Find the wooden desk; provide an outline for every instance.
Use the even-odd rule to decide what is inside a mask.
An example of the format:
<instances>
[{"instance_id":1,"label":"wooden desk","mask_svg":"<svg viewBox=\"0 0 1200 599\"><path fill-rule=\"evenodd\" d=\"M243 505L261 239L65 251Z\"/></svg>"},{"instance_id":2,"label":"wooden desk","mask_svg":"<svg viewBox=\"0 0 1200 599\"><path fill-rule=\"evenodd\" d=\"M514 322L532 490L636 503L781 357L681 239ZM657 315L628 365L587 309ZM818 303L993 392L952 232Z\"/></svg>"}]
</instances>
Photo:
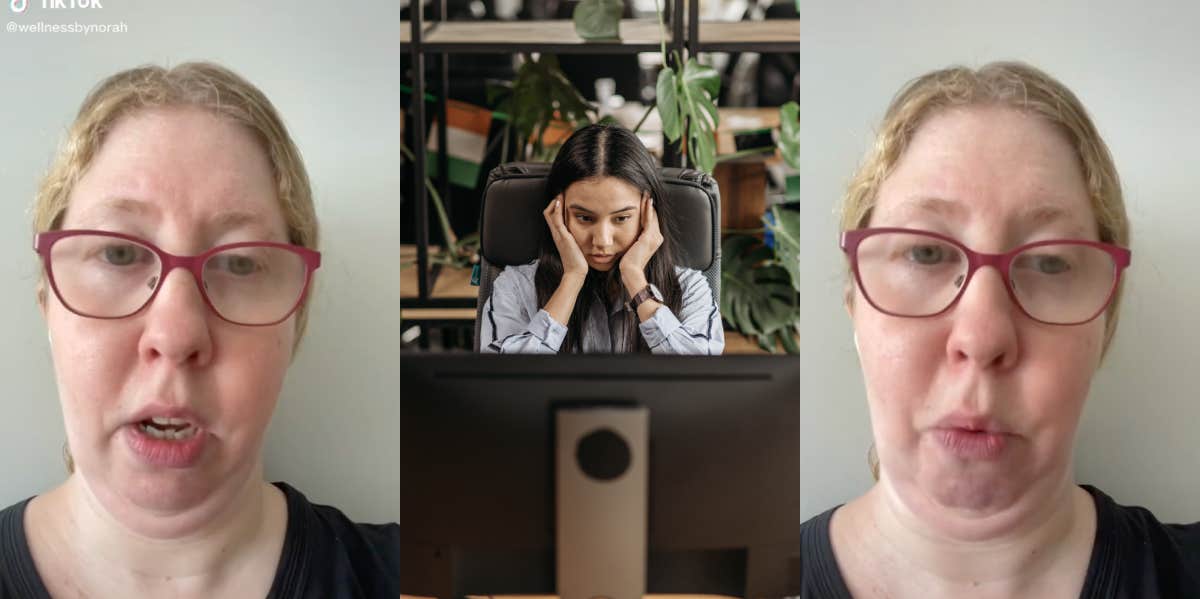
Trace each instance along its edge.
<instances>
[{"instance_id":1,"label":"wooden desk","mask_svg":"<svg viewBox=\"0 0 1200 599\"><path fill-rule=\"evenodd\" d=\"M756 341L736 331L725 331L725 347L722 355L737 354L766 354L768 353L760 347ZM778 353L786 353L781 343L776 342L776 349Z\"/></svg>"},{"instance_id":2,"label":"wooden desk","mask_svg":"<svg viewBox=\"0 0 1200 599\"><path fill-rule=\"evenodd\" d=\"M442 266L431 293L432 298L476 298L478 294L478 287L470 285L471 269L456 269ZM418 270L415 264L416 256L416 245L402 245L400 253L401 263L414 263L401 270L400 287L402 298L409 298L418 297L419 293ZM431 255L440 248L431 245L428 250Z\"/></svg>"}]
</instances>

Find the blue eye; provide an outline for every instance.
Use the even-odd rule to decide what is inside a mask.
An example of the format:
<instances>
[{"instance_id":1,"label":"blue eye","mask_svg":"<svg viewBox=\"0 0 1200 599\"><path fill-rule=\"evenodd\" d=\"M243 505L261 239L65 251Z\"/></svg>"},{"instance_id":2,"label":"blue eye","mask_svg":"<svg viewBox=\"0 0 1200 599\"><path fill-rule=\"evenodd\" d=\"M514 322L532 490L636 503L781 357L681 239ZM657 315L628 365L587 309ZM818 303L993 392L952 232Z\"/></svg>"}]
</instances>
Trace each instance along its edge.
<instances>
[{"instance_id":1,"label":"blue eye","mask_svg":"<svg viewBox=\"0 0 1200 599\"><path fill-rule=\"evenodd\" d=\"M227 252L214 257L210 262L213 267L218 268L230 274L241 276L245 276L253 274L262 269L262 265L251 256L235 254L231 252Z\"/></svg>"},{"instance_id":2,"label":"blue eye","mask_svg":"<svg viewBox=\"0 0 1200 599\"><path fill-rule=\"evenodd\" d=\"M130 266L137 262L145 262L149 256L149 260L154 258L147 250L137 245L128 243L113 243L102 248L103 256L103 260L110 265L115 266Z\"/></svg>"},{"instance_id":3,"label":"blue eye","mask_svg":"<svg viewBox=\"0 0 1200 599\"><path fill-rule=\"evenodd\" d=\"M922 245L910 248L907 253L909 259L920 264L927 265L937 264L945 260L948 256L948 252L944 248L934 245Z\"/></svg>"},{"instance_id":4,"label":"blue eye","mask_svg":"<svg viewBox=\"0 0 1200 599\"><path fill-rule=\"evenodd\" d=\"M134 246L126 244L120 245L111 245L105 248L105 260L111 264L116 265L127 265L131 264L136 260L137 252Z\"/></svg>"}]
</instances>

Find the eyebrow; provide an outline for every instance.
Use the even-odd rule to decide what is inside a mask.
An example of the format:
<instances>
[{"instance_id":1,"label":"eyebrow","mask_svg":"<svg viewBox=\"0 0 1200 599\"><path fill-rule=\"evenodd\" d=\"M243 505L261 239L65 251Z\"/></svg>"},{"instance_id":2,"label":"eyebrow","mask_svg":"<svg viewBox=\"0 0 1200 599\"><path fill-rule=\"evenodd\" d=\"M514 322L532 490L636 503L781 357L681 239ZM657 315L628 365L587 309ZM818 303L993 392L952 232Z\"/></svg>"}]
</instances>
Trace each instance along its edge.
<instances>
[{"instance_id":1,"label":"eyebrow","mask_svg":"<svg viewBox=\"0 0 1200 599\"><path fill-rule=\"evenodd\" d=\"M126 214L137 216L149 216L157 212L156 207L148 202L126 197L117 197L104 200L99 204L83 214L90 217L107 215L111 213ZM222 209L218 215L207 223L210 227L220 230L232 229L245 226L257 226L267 230L267 220L261 213L233 208L231 209Z\"/></svg>"},{"instance_id":2,"label":"eyebrow","mask_svg":"<svg viewBox=\"0 0 1200 599\"><path fill-rule=\"evenodd\" d=\"M1019 215L1020 219L1027 222L1039 224L1049 223L1066 219L1067 213L1064 209L1058 206L1050 204L1039 204L1021 211Z\"/></svg>"},{"instance_id":3,"label":"eyebrow","mask_svg":"<svg viewBox=\"0 0 1200 599\"><path fill-rule=\"evenodd\" d=\"M904 201L894 209L904 215L913 212L924 212L947 216L957 216L962 214L965 210L959 202L944 198L933 196L917 196ZM1068 212L1060 206L1052 203L1042 202L1020 209L1016 216L1016 221L1039 225L1067 220Z\"/></svg>"},{"instance_id":4,"label":"eyebrow","mask_svg":"<svg viewBox=\"0 0 1200 599\"><path fill-rule=\"evenodd\" d=\"M914 196L904 200L892 210L904 214L923 212L949 216L960 215L964 209L959 202L935 196Z\"/></svg>"},{"instance_id":5,"label":"eyebrow","mask_svg":"<svg viewBox=\"0 0 1200 599\"><path fill-rule=\"evenodd\" d=\"M569 208L577 211L582 212L589 214L594 214L596 213L577 204L571 204ZM611 211L610 215L615 215L624 212L634 210L636 209L636 206L628 206L612 212Z\"/></svg>"}]
</instances>

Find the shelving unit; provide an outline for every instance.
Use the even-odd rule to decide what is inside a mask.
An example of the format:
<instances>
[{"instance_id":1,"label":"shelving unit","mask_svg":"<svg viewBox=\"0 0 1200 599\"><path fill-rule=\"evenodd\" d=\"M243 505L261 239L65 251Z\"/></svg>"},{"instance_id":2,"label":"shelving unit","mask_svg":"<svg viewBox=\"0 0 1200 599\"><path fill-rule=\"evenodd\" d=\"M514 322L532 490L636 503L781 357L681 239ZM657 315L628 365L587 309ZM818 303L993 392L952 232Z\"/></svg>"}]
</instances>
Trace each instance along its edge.
<instances>
[{"instance_id":1,"label":"shelving unit","mask_svg":"<svg viewBox=\"0 0 1200 599\"><path fill-rule=\"evenodd\" d=\"M424 34L422 45L426 52L439 53L537 52L559 54L616 54L659 51L660 47L659 23L655 20L639 19L625 19L620 24L621 41L603 42L583 41L575 32L573 22L569 20L494 22L451 22L439 23L428 28ZM667 45L673 45L669 29Z\"/></svg>"},{"instance_id":2,"label":"shelving unit","mask_svg":"<svg viewBox=\"0 0 1200 599\"><path fill-rule=\"evenodd\" d=\"M660 26L656 19L626 19L621 21L619 42L589 42L578 38L571 20L538 21L448 22L441 17L446 14L445 0L434 0L435 19L425 22L418 2L414 2L411 21L402 22L401 51L410 53L414 77L409 113L413 116L413 140L426 140L425 59L430 56L437 60L438 84L434 93L438 100L438 122L445 123L449 55L461 53L508 53L531 52L562 54L626 54L660 51ZM700 22L698 0L689 0L685 12L684 0L671 0L670 22L665 23L668 54L687 50L690 57L699 52L796 52L799 47L799 19L726 23ZM412 188L417 226L415 278L416 293L402 292L401 309L413 321L426 320L417 316L429 310L475 308L476 298L459 293L448 296L437 291L438 269L429 269L429 205L424 181L428 170L423 141L415 141ZM446 178L446 127L438 127L439 191L447 198L449 187ZM666 152L663 164L679 165L679 156Z\"/></svg>"}]
</instances>

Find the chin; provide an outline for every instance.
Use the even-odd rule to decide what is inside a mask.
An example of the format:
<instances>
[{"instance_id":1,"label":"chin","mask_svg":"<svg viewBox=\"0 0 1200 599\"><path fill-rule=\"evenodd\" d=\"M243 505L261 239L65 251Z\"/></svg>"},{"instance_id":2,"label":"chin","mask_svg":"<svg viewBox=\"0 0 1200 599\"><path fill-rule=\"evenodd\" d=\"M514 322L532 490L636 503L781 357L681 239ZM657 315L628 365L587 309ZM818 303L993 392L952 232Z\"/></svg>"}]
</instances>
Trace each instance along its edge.
<instances>
[{"instance_id":1,"label":"chin","mask_svg":"<svg viewBox=\"0 0 1200 599\"><path fill-rule=\"evenodd\" d=\"M601 272L608 272L612 270L615 265L615 261L608 263L601 264L595 263L589 263L589 267L593 270Z\"/></svg>"}]
</instances>

